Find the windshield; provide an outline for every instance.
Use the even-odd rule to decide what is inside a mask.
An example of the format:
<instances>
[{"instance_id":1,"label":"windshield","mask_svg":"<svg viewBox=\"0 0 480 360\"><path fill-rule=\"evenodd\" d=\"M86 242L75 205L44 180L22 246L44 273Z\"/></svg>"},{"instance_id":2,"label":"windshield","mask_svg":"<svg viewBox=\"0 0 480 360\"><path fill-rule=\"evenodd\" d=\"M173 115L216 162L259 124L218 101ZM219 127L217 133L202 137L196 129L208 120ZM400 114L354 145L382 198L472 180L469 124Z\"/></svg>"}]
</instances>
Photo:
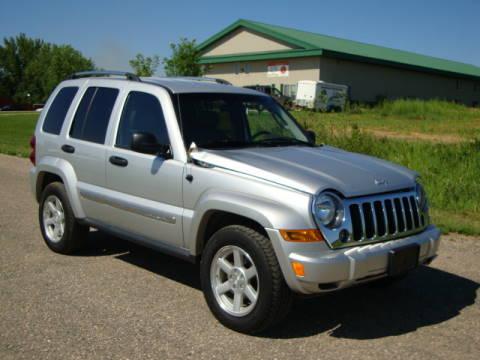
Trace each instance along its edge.
<instances>
[{"instance_id":1,"label":"windshield","mask_svg":"<svg viewBox=\"0 0 480 360\"><path fill-rule=\"evenodd\" d=\"M290 115L275 101L271 98L266 96L237 94L194 93L196 94L179 94L179 103L184 141L187 149L193 141L199 148L222 148L264 146L292 146L299 145L312 146L303 131Z\"/></svg>"}]
</instances>

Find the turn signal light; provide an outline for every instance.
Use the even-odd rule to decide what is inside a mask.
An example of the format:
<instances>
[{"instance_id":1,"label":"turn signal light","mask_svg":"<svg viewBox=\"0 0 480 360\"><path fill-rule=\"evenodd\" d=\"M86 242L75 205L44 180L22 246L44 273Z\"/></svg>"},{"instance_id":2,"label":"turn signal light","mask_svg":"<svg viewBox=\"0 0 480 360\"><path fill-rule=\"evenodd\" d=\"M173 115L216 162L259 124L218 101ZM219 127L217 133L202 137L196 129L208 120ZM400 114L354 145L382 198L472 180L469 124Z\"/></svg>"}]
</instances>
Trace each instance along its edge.
<instances>
[{"instance_id":1,"label":"turn signal light","mask_svg":"<svg viewBox=\"0 0 480 360\"><path fill-rule=\"evenodd\" d=\"M322 235L319 230L315 229L308 229L306 230L280 230L281 235L286 241L299 242L314 242L323 241L324 239Z\"/></svg>"},{"instance_id":2,"label":"turn signal light","mask_svg":"<svg viewBox=\"0 0 480 360\"><path fill-rule=\"evenodd\" d=\"M293 261L291 262L292 268L296 276L303 277L305 276L305 271L304 266L302 263L295 261Z\"/></svg>"}]
</instances>

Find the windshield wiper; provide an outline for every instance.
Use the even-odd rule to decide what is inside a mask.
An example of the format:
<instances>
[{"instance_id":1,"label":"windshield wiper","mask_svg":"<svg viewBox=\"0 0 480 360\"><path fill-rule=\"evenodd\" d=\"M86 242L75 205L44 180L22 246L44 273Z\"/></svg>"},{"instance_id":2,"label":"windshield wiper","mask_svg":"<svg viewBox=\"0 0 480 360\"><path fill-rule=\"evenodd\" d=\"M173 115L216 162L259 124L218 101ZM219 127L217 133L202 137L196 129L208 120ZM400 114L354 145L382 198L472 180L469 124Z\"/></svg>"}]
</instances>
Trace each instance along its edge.
<instances>
[{"instance_id":1,"label":"windshield wiper","mask_svg":"<svg viewBox=\"0 0 480 360\"><path fill-rule=\"evenodd\" d=\"M213 148L211 149L220 148L234 148L245 147L249 145L247 142L227 139L224 139L220 140L216 140L203 143L199 144L198 147L201 148Z\"/></svg>"},{"instance_id":2,"label":"windshield wiper","mask_svg":"<svg viewBox=\"0 0 480 360\"><path fill-rule=\"evenodd\" d=\"M280 146L299 145L310 146L310 147L314 146L312 143L294 138L282 137L277 137L273 138L268 138L257 141L252 144L254 144L260 146L264 145L267 146Z\"/></svg>"}]
</instances>

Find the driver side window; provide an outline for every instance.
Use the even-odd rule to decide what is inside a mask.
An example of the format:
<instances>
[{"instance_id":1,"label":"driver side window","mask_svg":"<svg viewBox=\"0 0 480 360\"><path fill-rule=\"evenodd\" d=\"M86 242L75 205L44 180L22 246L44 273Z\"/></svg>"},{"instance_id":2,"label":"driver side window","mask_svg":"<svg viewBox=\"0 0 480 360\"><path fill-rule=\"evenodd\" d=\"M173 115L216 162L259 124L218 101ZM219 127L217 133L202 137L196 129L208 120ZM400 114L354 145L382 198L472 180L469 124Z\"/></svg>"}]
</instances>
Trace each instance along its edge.
<instances>
[{"instance_id":1,"label":"driver side window","mask_svg":"<svg viewBox=\"0 0 480 360\"><path fill-rule=\"evenodd\" d=\"M251 136L260 139L266 137L270 134L274 134L277 136L291 137L291 134L286 128L285 122L269 110L264 108L263 105L256 103L245 103L246 115Z\"/></svg>"},{"instance_id":2,"label":"driver side window","mask_svg":"<svg viewBox=\"0 0 480 360\"><path fill-rule=\"evenodd\" d=\"M131 91L128 96L124 106L117 134L116 142L115 146L117 147L131 150L132 134L141 132L150 133L155 136L157 143L164 145L169 145L168 133L166 128L164 115L159 101L157 97L151 94L135 91Z\"/></svg>"}]
</instances>

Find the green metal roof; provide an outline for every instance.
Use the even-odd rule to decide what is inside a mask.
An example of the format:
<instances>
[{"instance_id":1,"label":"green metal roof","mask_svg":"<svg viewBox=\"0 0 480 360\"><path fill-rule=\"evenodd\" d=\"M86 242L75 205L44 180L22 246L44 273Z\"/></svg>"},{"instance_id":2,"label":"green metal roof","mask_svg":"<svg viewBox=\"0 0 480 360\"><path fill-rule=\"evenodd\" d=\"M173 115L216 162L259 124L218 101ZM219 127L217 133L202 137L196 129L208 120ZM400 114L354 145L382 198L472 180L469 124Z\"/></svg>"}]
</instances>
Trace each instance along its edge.
<instances>
[{"instance_id":1,"label":"green metal roof","mask_svg":"<svg viewBox=\"0 0 480 360\"><path fill-rule=\"evenodd\" d=\"M390 48L363 43L289 28L240 19L218 33L198 45L198 50L203 51L228 34L240 28L244 28L263 35L291 46L294 50L288 50L214 56L202 56L199 63L208 64L241 61L248 61L313 56L327 56L374 63L379 63L425 71L446 73L469 77L480 78L480 67L472 65Z\"/></svg>"}]
</instances>

